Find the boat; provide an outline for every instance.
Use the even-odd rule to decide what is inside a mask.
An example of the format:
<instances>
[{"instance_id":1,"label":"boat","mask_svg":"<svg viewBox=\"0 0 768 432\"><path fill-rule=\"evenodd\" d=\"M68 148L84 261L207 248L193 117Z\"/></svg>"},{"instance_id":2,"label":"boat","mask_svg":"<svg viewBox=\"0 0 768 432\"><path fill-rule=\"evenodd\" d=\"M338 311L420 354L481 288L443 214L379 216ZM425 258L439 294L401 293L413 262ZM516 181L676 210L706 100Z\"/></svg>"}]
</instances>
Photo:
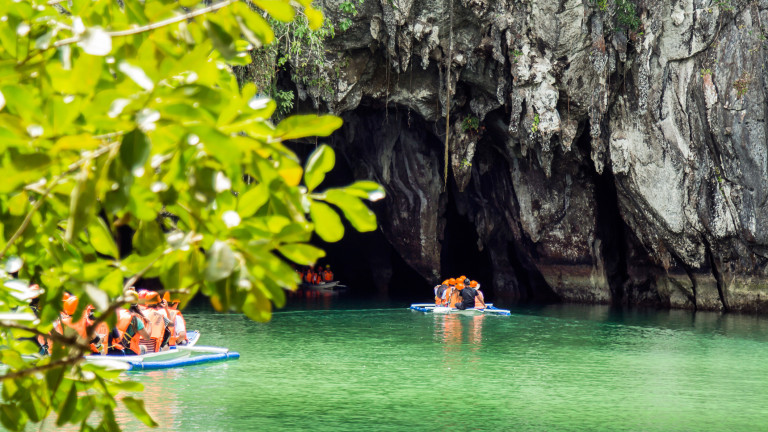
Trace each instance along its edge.
<instances>
[{"instance_id":1,"label":"boat","mask_svg":"<svg viewBox=\"0 0 768 432\"><path fill-rule=\"evenodd\" d=\"M239 353L231 351L227 348L196 345L200 337L200 332L196 330L188 333L188 344L175 346L167 350L140 355L120 356L109 355L105 356L93 355L85 357L88 362L96 364L108 362L112 364L116 362L124 364L124 369L132 371L164 369L236 359L240 357Z\"/></svg>"},{"instance_id":2,"label":"boat","mask_svg":"<svg viewBox=\"0 0 768 432\"><path fill-rule=\"evenodd\" d=\"M302 283L299 287L305 290L312 290L317 291L324 294L337 294L348 291L348 287L345 285L341 285L339 281L331 281L327 282L322 282L318 284Z\"/></svg>"},{"instance_id":3,"label":"boat","mask_svg":"<svg viewBox=\"0 0 768 432\"><path fill-rule=\"evenodd\" d=\"M444 313L473 315L482 314L486 314L507 316L511 315L510 310L497 308L491 303L486 304L486 309L478 309L472 308L461 310L463 309L454 308L443 306L437 306L433 303L418 303L416 304L411 304L409 309L426 313Z\"/></svg>"}]
</instances>

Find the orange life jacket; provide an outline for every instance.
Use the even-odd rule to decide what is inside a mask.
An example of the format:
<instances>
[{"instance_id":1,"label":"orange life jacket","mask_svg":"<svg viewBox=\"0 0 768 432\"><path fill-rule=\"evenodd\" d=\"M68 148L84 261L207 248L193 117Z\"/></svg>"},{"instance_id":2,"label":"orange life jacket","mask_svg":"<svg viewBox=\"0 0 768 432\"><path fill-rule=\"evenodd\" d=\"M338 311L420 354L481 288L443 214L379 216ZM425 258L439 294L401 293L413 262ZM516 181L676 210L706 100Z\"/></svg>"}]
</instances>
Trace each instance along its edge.
<instances>
[{"instance_id":1,"label":"orange life jacket","mask_svg":"<svg viewBox=\"0 0 768 432\"><path fill-rule=\"evenodd\" d=\"M78 320L73 322L72 317L70 316L64 316L56 323L54 325L55 330L64 335L62 324L76 331L80 338L88 343L89 341L87 332L87 328L92 322L85 313L83 316ZM96 353L101 353L101 352L94 343L90 343L91 352ZM106 325L102 323L96 333L107 333L106 329Z\"/></svg>"},{"instance_id":2,"label":"orange life jacket","mask_svg":"<svg viewBox=\"0 0 768 432\"><path fill-rule=\"evenodd\" d=\"M308 270L305 277L305 281L310 284L313 283L314 275L314 273L310 270Z\"/></svg>"},{"instance_id":3,"label":"orange life jacket","mask_svg":"<svg viewBox=\"0 0 768 432\"><path fill-rule=\"evenodd\" d=\"M149 308L144 311L151 326L150 340L147 340L141 337L140 344L145 346L148 352L159 352L162 344L165 328L166 328L164 319L168 317L163 309L156 310Z\"/></svg>"},{"instance_id":4,"label":"orange life jacket","mask_svg":"<svg viewBox=\"0 0 768 432\"><path fill-rule=\"evenodd\" d=\"M129 350L136 354L140 354L140 334L136 328L133 335L129 340L126 332L132 321L134 314L127 310L123 309L118 309L117 313L118 317L117 322L117 328L120 335L120 339L113 339L109 345L117 349L123 349L127 346ZM143 318L139 317L138 318L143 320Z\"/></svg>"},{"instance_id":5,"label":"orange life jacket","mask_svg":"<svg viewBox=\"0 0 768 432\"><path fill-rule=\"evenodd\" d=\"M166 307L165 311L171 323L175 326L175 319L177 315L180 315L178 310L171 309ZM176 332L175 328L170 332L169 343L170 346L176 346Z\"/></svg>"},{"instance_id":6,"label":"orange life jacket","mask_svg":"<svg viewBox=\"0 0 768 432\"><path fill-rule=\"evenodd\" d=\"M324 280L327 282L329 282L333 280L333 274L330 270L326 270L323 274Z\"/></svg>"},{"instance_id":7,"label":"orange life jacket","mask_svg":"<svg viewBox=\"0 0 768 432\"><path fill-rule=\"evenodd\" d=\"M475 306L473 306L477 309L482 309L486 308L486 306L484 302L484 297L481 291L477 290L476 291L475 302Z\"/></svg>"},{"instance_id":8,"label":"orange life jacket","mask_svg":"<svg viewBox=\"0 0 768 432\"><path fill-rule=\"evenodd\" d=\"M459 294L459 290L458 289L454 287L450 287L450 291L448 304L451 308L455 308L457 303L461 302L461 298Z\"/></svg>"}]
</instances>

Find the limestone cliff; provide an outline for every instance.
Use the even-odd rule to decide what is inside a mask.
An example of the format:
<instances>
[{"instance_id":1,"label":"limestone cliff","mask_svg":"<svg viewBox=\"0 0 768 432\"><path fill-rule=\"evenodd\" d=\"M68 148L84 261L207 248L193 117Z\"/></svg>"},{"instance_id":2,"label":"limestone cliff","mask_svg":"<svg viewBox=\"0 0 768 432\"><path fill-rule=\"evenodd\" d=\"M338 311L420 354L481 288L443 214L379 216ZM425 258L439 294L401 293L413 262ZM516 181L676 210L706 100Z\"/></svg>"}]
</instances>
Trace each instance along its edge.
<instances>
[{"instance_id":1,"label":"limestone cliff","mask_svg":"<svg viewBox=\"0 0 768 432\"><path fill-rule=\"evenodd\" d=\"M300 96L317 107L343 115L346 123L333 142L361 178L374 178L390 192L381 221L384 235L407 262L430 282L440 279L442 246L450 204L477 229L477 252L487 253L493 268L493 287L497 294L519 299L552 298L568 301L656 305L699 309L768 311L768 147L766 141L766 34L768 0L642 0L631 4L588 0L365 0L351 28L326 42L329 52L323 73L334 77L335 91L325 92L296 83ZM443 167L448 98L450 102L449 180L444 188ZM339 19L338 0L325 0L324 8L331 19ZM629 12L638 23L632 30L625 23Z\"/></svg>"}]
</instances>

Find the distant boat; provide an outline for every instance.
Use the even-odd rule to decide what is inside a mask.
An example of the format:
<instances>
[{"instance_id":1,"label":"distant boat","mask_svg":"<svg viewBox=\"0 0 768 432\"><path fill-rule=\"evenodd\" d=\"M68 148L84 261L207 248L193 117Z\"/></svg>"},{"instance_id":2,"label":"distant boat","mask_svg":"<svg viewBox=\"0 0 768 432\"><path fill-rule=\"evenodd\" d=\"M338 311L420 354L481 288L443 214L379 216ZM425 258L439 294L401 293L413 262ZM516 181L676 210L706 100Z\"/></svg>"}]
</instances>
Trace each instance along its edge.
<instances>
[{"instance_id":1,"label":"distant boat","mask_svg":"<svg viewBox=\"0 0 768 432\"><path fill-rule=\"evenodd\" d=\"M300 288L307 290L312 290L317 291L324 294L337 294L348 291L348 287L346 285L342 285L339 281L331 281L327 282L322 282L318 284L304 283L300 284Z\"/></svg>"}]
</instances>

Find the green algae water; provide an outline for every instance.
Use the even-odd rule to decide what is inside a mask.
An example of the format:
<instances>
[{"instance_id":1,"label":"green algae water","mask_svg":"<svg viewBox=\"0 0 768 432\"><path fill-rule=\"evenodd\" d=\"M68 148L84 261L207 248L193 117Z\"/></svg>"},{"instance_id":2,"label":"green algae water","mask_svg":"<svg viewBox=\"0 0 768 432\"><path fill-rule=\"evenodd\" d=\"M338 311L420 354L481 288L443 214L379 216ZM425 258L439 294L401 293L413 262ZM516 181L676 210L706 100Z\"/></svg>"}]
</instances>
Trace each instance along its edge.
<instances>
[{"instance_id":1,"label":"green algae water","mask_svg":"<svg viewBox=\"0 0 768 432\"><path fill-rule=\"evenodd\" d=\"M432 431L436 430L547 431L663 431L768 430L768 320L760 317L679 311L613 311L608 307L564 306L513 310L512 316L433 315L410 311L405 303L369 309L341 302L327 309L319 305L277 311L269 324L254 323L242 316L186 311L187 327L202 330L201 345L227 346L243 355L236 361L129 375L145 384L148 409L161 424L161 431L273 431L294 430L333 431ZM144 426L124 411L118 420L128 430L144 430Z\"/></svg>"}]
</instances>

